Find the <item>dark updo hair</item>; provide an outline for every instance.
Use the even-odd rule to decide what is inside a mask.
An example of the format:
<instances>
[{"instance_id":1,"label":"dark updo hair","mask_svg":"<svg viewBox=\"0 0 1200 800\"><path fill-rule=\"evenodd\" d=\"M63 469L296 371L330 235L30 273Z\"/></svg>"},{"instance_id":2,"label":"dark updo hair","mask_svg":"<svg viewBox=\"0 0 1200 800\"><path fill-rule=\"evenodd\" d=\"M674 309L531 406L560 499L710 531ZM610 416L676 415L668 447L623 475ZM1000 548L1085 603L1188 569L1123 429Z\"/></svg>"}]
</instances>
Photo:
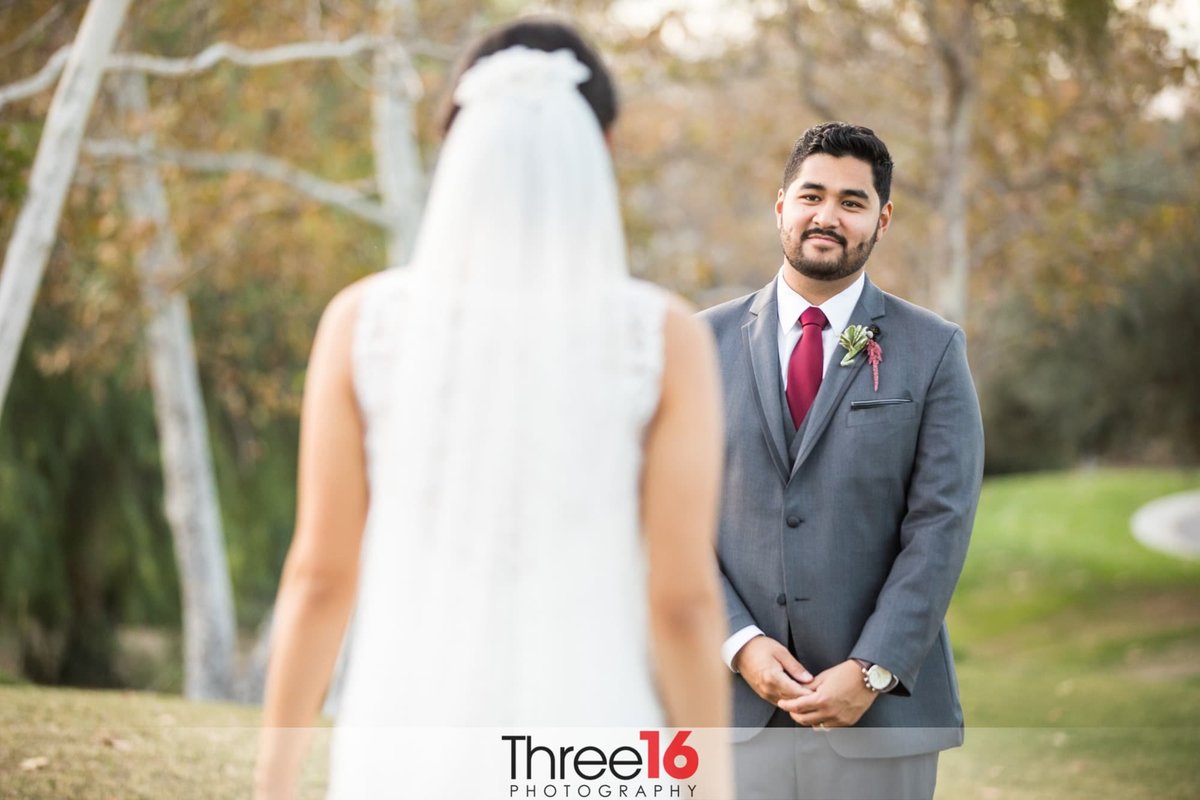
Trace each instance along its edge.
<instances>
[{"instance_id":1,"label":"dark updo hair","mask_svg":"<svg viewBox=\"0 0 1200 800\"><path fill-rule=\"evenodd\" d=\"M607 132L617 117L617 99L614 83L599 56L574 28L560 21L547 18L526 18L502 26L488 33L471 45L460 58L455 68L449 92L443 104L440 129L443 136L448 132L459 109L453 98L453 93L463 73L483 57L517 45L548 52L564 49L571 51L579 61L590 70L590 78L579 86L579 90L594 112L602 129Z\"/></svg>"},{"instance_id":2,"label":"dark updo hair","mask_svg":"<svg viewBox=\"0 0 1200 800\"><path fill-rule=\"evenodd\" d=\"M796 141L784 171L782 188L787 189L795 179L802 163L809 156L822 153L835 157L851 156L867 163L872 167L873 183L882 207L889 201L892 181L893 163L886 145L871 129L862 126L839 122L826 122L811 127Z\"/></svg>"}]
</instances>

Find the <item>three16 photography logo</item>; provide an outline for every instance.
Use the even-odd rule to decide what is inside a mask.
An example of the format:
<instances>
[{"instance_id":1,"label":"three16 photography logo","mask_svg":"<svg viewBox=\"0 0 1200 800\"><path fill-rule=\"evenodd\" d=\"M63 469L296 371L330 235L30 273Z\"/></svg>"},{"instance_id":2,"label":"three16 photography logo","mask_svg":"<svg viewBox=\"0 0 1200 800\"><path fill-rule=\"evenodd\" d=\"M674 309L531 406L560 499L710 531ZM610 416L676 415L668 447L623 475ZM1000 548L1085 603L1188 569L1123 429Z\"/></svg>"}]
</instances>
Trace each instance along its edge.
<instances>
[{"instance_id":1,"label":"three16 photography logo","mask_svg":"<svg viewBox=\"0 0 1200 800\"><path fill-rule=\"evenodd\" d=\"M668 732L669 742L660 730L640 730L635 741L630 732L607 737L599 735L589 736L590 743L553 744L535 741L535 735L500 735L500 740L508 750L508 797L515 798L689 798L695 795L696 785L687 783L696 773L700 765L700 754L688 741L691 730Z\"/></svg>"}]
</instances>

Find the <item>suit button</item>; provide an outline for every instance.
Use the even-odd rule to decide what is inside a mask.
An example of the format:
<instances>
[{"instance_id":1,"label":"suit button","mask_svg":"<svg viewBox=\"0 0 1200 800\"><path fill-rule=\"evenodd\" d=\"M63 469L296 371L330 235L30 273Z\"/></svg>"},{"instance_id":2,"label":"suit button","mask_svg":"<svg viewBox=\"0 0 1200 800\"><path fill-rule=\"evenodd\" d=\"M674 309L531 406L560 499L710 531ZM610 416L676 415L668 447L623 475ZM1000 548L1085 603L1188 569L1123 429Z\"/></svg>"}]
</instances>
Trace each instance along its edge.
<instances>
[{"instance_id":1,"label":"suit button","mask_svg":"<svg viewBox=\"0 0 1200 800\"><path fill-rule=\"evenodd\" d=\"M801 524L801 519L797 516L792 516L787 517L786 521L787 525L791 528L796 528Z\"/></svg>"},{"instance_id":2,"label":"suit button","mask_svg":"<svg viewBox=\"0 0 1200 800\"><path fill-rule=\"evenodd\" d=\"M787 600L786 599L786 594L781 593L777 596L776 601L778 605L782 606L786 605Z\"/></svg>"}]
</instances>

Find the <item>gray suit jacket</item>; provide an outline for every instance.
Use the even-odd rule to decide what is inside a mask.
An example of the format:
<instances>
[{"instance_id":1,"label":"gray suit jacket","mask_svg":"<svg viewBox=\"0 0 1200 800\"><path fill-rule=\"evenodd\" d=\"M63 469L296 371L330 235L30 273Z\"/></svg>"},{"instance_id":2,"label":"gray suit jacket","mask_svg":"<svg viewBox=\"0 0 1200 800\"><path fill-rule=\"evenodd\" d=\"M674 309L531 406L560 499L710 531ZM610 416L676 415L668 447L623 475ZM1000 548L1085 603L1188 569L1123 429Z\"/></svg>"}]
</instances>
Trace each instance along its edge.
<instances>
[{"instance_id":1,"label":"gray suit jacket","mask_svg":"<svg viewBox=\"0 0 1200 800\"><path fill-rule=\"evenodd\" d=\"M901 682L891 694L879 696L854 729L831 732L830 743L844 756L895 756L936 751L962 743L962 713L944 617L965 559L982 477L983 433L977 397L968 368L963 331L930 312L879 290L868 279L849 324L878 325L883 356L877 392L864 353L850 366L840 366L842 347L834 354L811 409L789 448L790 422L785 417L777 341L778 316L774 280L760 291L701 312L716 335L725 395L727 436L726 466L718 548L731 633L753 623L779 642L793 641L795 656L814 674L852 657L888 666ZM775 710L737 676L733 676L734 726L760 729Z\"/></svg>"}]
</instances>

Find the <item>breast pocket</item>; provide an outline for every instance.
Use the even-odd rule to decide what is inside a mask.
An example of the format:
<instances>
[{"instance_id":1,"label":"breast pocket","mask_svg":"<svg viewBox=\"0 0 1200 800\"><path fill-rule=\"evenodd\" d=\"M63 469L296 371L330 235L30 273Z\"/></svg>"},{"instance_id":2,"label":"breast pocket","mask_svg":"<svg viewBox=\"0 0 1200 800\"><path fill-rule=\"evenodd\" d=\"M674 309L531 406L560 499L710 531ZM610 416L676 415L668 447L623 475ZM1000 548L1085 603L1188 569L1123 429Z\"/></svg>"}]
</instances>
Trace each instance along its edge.
<instances>
[{"instance_id":1,"label":"breast pocket","mask_svg":"<svg viewBox=\"0 0 1200 800\"><path fill-rule=\"evenodd\" d=\"M851 427L901 421L916 417L919 405L909 396L902 397L876 398L850 401L846 424Z\"/></svg>"}]
</instances>

